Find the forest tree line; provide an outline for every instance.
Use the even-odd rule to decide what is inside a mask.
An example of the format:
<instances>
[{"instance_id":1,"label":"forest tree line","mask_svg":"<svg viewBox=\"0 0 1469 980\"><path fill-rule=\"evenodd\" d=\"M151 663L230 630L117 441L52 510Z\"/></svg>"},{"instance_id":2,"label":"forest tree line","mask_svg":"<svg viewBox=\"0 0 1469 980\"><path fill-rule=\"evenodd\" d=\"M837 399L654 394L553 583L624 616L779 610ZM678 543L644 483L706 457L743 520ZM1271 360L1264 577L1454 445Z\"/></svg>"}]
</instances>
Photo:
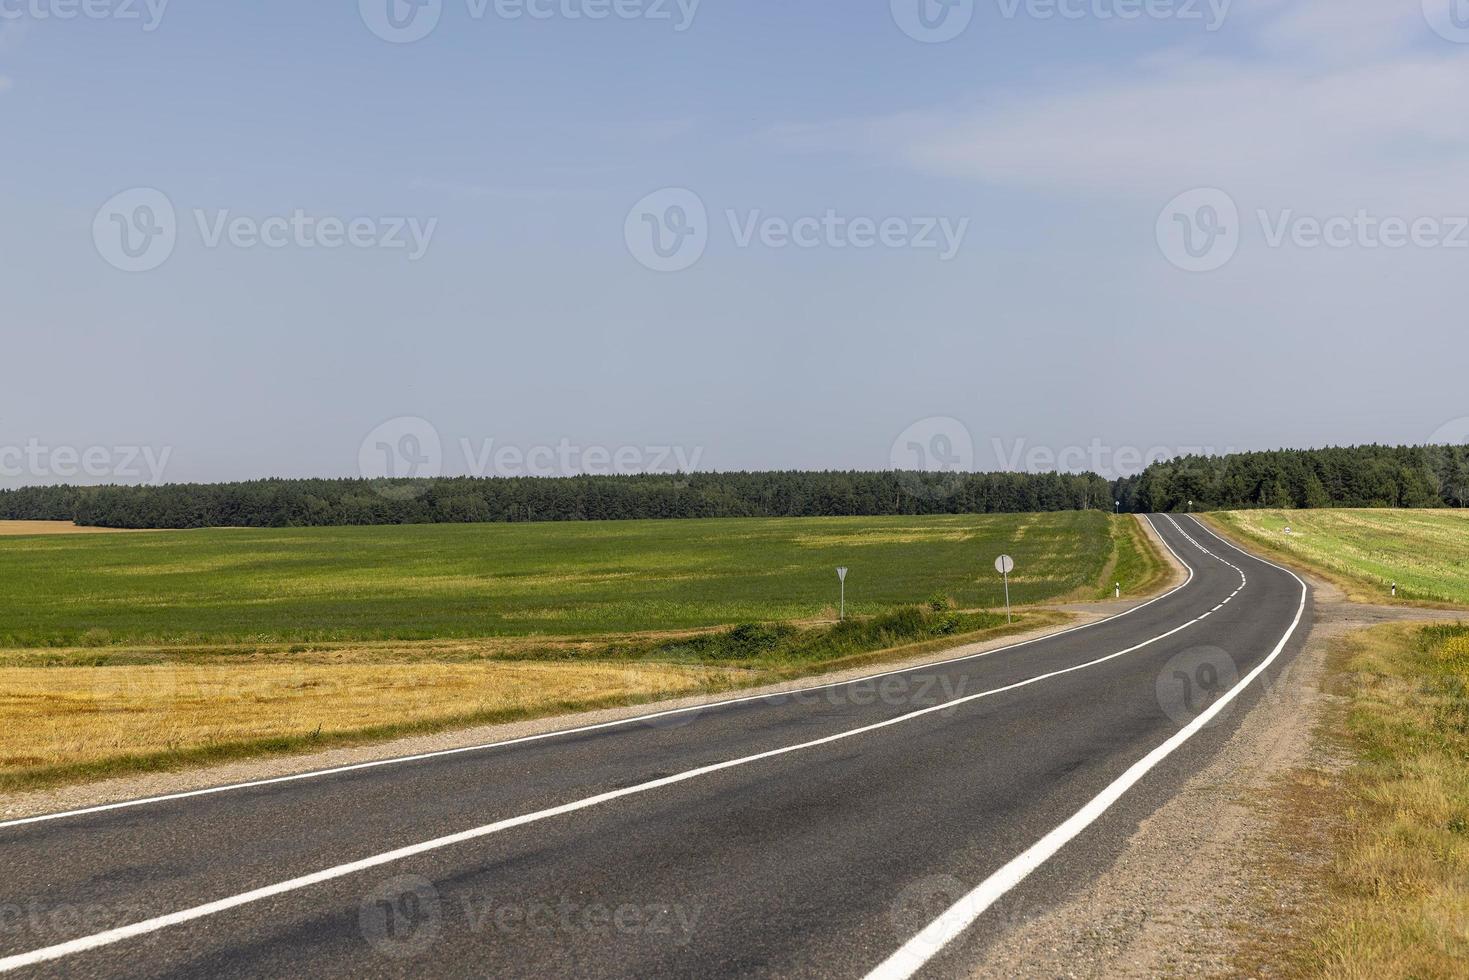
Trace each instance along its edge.
<instances>
[{"instance_id":1,"label":"forest tree line","mask_svg":"<svg viewBox=\"0 0 1469 980\"><path fill-rule=\"evenodd\" d=\"M1256 508L1375 507L1462 507L1469 503L1469 447L1392 447L1374 446L1242 453L1218 457L1190 456L1154 464L1139 476L1109 482L1096 474L1019 473L939 474L892 472L759 472L545 478L444 478L431 480L275 479L231 483L148 486L42 487L0 491L0 520L71 520L83 525L122 528L272 527L742 517L880 516L1036 512L1091 509L1149 512Z\"/></svg>"},{"instance_id":2,"label":"forest tree line","mask_svg":"<svg viewBox=\"0 0 1469 980\"><path fill-rule=\"evenodd\" d=\"M82 525L125 528L271 527L745 517L863 516L1062 511L1108 506L1111 485L1099 476L1050 474L929 474L886 472L769 472L716 474L489 478L444 478L429 480L267 480L221 484L31 488L0 492L0 519L73 520Z\"/></svg>"}]
</instances>

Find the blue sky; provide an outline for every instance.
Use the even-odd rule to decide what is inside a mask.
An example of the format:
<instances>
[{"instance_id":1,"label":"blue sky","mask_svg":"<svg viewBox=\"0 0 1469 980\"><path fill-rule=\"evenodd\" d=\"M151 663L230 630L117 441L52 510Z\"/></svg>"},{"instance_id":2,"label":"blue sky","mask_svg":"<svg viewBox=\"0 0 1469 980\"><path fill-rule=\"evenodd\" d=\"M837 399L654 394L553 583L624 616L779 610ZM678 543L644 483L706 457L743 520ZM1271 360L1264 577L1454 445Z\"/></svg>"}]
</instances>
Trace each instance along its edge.
<instances>
[{"instance_id":1,"label":"blue sky","mask_svg":"<svg viewBox=\"0 0 1469 980\"><path fill-rule=\"evenodd\" d=\"M0 485L156 477L117 462L137 446L167 457L167 481L359 474L379 431L440 442L436 472L486 472L484 447L632 450L623 468L650 468L664 447L706 469L890 467L914 440L979 469L1044 465L1049 454L1115 471L1118 453L1426 440L1464 427L1463 285L1469 242L1456 217L1469 214L1468 8L1451 20L1450 0L1157 0L1156 15L1121 20L1130 0L1065 0L1063 18L1042 0L976 0L969 24L951 40L931 44L903 32L906 0L747 2L620 0L634 17L573 18L612 0L555 0L516 20L467 0L443 0L434 30L410 44L383 40L369 26L391 0L166 5L94 0L96 17L63 18L80 0L0 0L1 326L7 369L0 399ZM685 269L654 272L632 239L644 215L668 219L667 188L693 193L708 243ZM137 188L161 194L173 211L174 245L157 267L125 272L105 238L138 216ZM313 229L365 219L361 248L280 229L298 211ZM1196 229L1208 271L1189 271L1170 230ZM112 459L91 475L54 458L63 447ZM891 241L856 247L862 224L893 222ZM1382 244L1382 221L1417 229L1404 246ZM601 458L562 454L553 471L596 469ZM963 233L952 249L920 247L943 228ZM781 231L805 220L811 247L789 245ZM1314 240L1312 223L1334 226L1336 245ZM1219 247L1202 222L1224 209ZM254 239L275 218L280 248Z\"/></svg>"}]
</instances>

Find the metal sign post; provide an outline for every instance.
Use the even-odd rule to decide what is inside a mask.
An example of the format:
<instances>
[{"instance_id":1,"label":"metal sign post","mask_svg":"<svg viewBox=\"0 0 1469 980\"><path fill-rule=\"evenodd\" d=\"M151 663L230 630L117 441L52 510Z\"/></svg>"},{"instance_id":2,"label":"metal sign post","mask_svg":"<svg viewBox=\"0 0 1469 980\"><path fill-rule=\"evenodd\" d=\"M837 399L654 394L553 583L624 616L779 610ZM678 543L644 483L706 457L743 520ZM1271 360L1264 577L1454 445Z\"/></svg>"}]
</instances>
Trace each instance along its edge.
<instances>
[{"instance_id":1,"label":"metal sign post","mask_svg":"<svg viewBox=\"0 0 1469 980\"><path fill-rule=\"evenodd\" d=\"M845 600L845 581L848 571L848 567L837 567L837 573L840 584L840 594L839 621L844 620Z\"/></svg>"},{"instance_id":2,"label":"metal sign post","mask_svg":"<svg viewBox=\"0 0 1469 980\"><path fill-rule=\"evenodd\" d=\"M1013 571L1015 566L1013 558L1008 555L1000 555L995 562L995 568L1004 578L1005 597L1007 612L1007 622L1013 623L1013 616L1011 610L1010 596L1008 586L1008 575Z\"/></svg>"}]
</instances>

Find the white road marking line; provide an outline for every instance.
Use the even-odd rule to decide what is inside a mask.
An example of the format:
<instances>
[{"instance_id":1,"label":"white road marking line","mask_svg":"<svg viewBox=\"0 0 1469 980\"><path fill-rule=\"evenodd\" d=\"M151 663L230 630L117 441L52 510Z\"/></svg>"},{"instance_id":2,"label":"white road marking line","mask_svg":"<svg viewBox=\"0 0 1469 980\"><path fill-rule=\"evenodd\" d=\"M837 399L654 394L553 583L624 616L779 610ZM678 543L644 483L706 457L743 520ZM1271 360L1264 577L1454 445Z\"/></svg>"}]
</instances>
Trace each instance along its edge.
<instances>
[{"instance_id":1,"label":"white road marking line","mask_svg":"<svg viewBox=\"0 0 1469 980\"><path fill-rule=\"evenodd\" d=\"M1192 722L1132 766L1079 811L997 871L963 897L867 975L866 980L907 980L970 926L986 910L1105 813L1120 798L1155 767L1201 730L1269 667L1277 659L1301 623L1309 593L1308 587L1294 572L1235 548L1239 553L1286 572L1302 586L1301 600L1291 625L1269 656ZM1244 574L1237 566L1203 548L1178 527L1180 532L1205 553ZM1196 524L1213 534L1205 525L1194 519Z\"/></svg>"},{"instance_id":2,"label":"white road marking line","mask_svg":"<svg viewBox=\"0 0 1469 980\"><path fill-rule=\"evenodd\" d=\"M0 821L0 829L9 828L154 804L207 796L233 791L277 785L347 773L486 751L635 724L672 716L779 698L790 698L839 687L862 684L900 674L913 673L996 655L1115 621L1170 597L1190 585L1195 573L1159 535L1164 546L1189 571L1186 581L1159 596L1112 616L989 651L876 673L855 679L766 694L752 695L657 712L606 722L546 732L514 739L309 771L300 773L160 795L4 821Z\"/></svg>"},{"instance_id":3,"label":"white road marking line","mask_svg":"<svg viewBox=\"0 0 1469 980\"><path fill-rule=\"evenodd\" d=\"M88 951L373 868L623 798L676 784L710 774L817 747L898 725L904 722L1006 692L1024 688L1055 677L1077 672L1122 657L1189 628L1204 617L1198 617L1159 635L1121 651L1088 662L1041 675L995 689L970 695L879 722L817 739L695 769L523 815L361 859L187 909L24 953L0 958L0 974ZM1178 558L1190 570L1189 582L1193 579L1193 569Z\"/></svg>"}]
</instances>

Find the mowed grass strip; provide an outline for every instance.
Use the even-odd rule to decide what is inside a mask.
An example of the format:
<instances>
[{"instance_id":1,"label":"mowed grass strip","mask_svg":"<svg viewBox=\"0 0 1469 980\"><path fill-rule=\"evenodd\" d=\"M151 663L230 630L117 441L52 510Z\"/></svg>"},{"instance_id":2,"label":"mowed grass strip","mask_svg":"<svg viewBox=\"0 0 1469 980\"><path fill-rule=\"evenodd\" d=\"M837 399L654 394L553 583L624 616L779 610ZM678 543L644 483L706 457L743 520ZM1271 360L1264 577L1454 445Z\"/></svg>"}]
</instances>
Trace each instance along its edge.
<instances>
[{"instance_id":1,"label":"mowed grass strip","mask_svg":"<svg viewBox=\"0 0 1469 980\"><path fill-rule=\"evenodd\" d=\"M1017 559L1011 594L1017 604L1096 596L1115 549L1115 517L1097 511L1052 514L897 518L770 519L501 525L462 525L144 532L115 535L17 537L0 541L0 648L442 639L467 637L582 636L653 630L697 629L747 622L812 620L833 613L837 598L836 565L848 566L848 611L856 616L875 614L943 593L963 608L997 608L1004 594L991 562L1003 551Z\"/></svg>"},{"instance_id":2,"label":"mowed grass strip","mask_svg":"<svg viewBox=\"0 0 1469 980\"><path fill-rule=\"evenodd\" d=\"M1342 586L1354 601L1391 602L1391 584L1398 583L1398 601L1463 605L1469 605L1469 510L1337 510L1293 511L1269 510L1220 513L1207 515L1222 528L1280 558L1309 566Z\"/></svg>"}]
</instances>

